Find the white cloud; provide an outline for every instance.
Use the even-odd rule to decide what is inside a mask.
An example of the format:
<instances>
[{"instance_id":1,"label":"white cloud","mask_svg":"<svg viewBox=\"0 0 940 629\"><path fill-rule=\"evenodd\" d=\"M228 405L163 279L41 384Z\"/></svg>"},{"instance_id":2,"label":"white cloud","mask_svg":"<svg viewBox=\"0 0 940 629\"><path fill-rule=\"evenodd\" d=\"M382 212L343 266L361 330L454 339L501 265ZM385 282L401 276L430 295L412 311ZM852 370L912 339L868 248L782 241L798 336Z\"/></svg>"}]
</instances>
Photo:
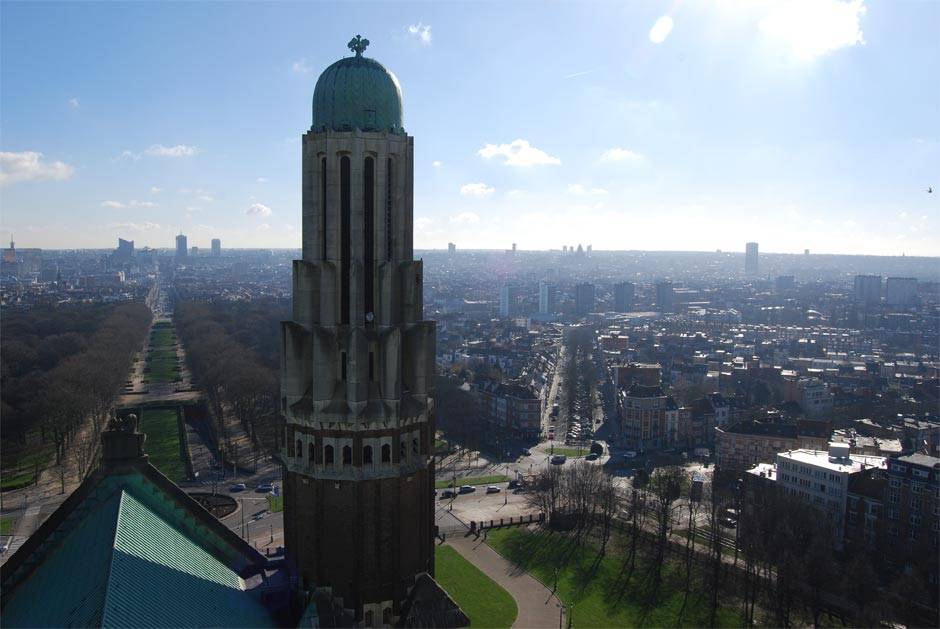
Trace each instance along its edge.
<instances>
[{"instance_id":1,"label":"white cloud","mask_svg":"<svg viewBox=\"0 0 940 629\"><path fill-rule=\"evenodd\" d=\"M505 164L512 166L561 165L560 159L530 145L529 141L522 139L517 139L509 144L487 144L476 153L481 156L488 159L497 156L505 157Z\"/></svg>"},{"instance_id":2,"label":"white cloud","mask_svg":"<svg viewBox=\"0 0 940 629\"><path fill-rule=\"evenodd\" d=\"M137 223L133 222L117 222L115 223L110 223L109 226L116 229L125 229L137 231L145 231L156 230L162 228L159 224L152 222Z\"/></svg>"},{"instance_id":3,"label":"white cloud","mask_svg":"<svg viewBox=\"0 0 940 629\"><path fill-rule=\"evenodd\" d=\"M436 168L438 168L442 167L443 163L442 162L438 160L434 160L432 163L432 166Z\"/></svg>"},{"instance_id":4,"label":"white cloud","mask_svg":"<svg viewBox=\"0 0 940 629\"><path fill-rule=\"evenodd\" d=\"M454 223L461 224L465 224L478 223L480 220L480 216L473 212L462 212L449 219Z\"/></svg>"},{"instance_id":5,"label":"white cloud","mask_svg":"<svg viewBox=\"0 0 940 629\"><path fill-rule=\"evenodd\" d=\"M204 202L210 203L214 201L214 199L212 196L203 194L197 197L200 200Z\"/></svg>"},{"instance_id":6,"label":"white cloud","mask_svg":"<svg viewBox=\"0 0 940 629\"><path fill-rule=\"evenodd\" d=\"M267 223L263 223L258 225L257 229L259 230L257 231L266 231L270 230L271 226Z\"/></svg>"},{"instance_id":7,"label":"white cloud","mask_svg":"<svg viewBox=\"0 0 940 629\"><path fill-rule=\"evenodd\" d=\"M194 155L198 152L198 148L194 146L189 146L181 144L169 147L159 144L155 144L146 150L146 154L153 156L178 158L179 157L189 157Z\"/></svg>"},{"instance_id":8,"label":"white cloud","mask_svg":"<svg viewBox=\"0 0 940 629\"><path fill-rule=\"evenodd\" d=\"M294 73L306 75L310 74L312 72L312 68L307 64L307 60L305 58L301 58L293 63L291 68Z\"/></svg>"},{"instance_id":9,"label":"white cloud","mask_svg":"<svg viewBox=\"0 0 940 629\"><path fill-rule=\"evenodd\" d=\"M129 149L125 149L115 160L124 159L129 159L133 161L137 161L141 158L142 154L133 152Z\"/></svg>"},{"instance_id":10,"label":"white cloud","mask_svg":"<svg viewBox=\"0 0 940 629\"><path fill-rule=\"evenodd\" d=\"M73 97L68 100L69 107L73 108L78 108L80 105L78 98Z\"/></svg>"},{"instance_id":11,"label":"white cloud","mask_svg":"<svg viewBox=\"0 0 940 629\"><path fill-rule=\"evenodd\" d=\"M156 203L148 201L131 200L129 203L129 207L138 208L150 208L157 207Z\"/></svg>"},{"instance_id":12,"label":"white cloud","mask_svg":"<svg viewBox=\"0 0 940 629\"><path fill-rule=\"evenodd\" d=\"M603 152L599 160L607 162L614 161L628 161L637 162L643 160L643 155L625 148L614 147Z\"/></svg>"},{"instance_id":13,"label":"white cloud","mask_svg":"<svg viewBox=\"0 0 940 629\"><path fill-rule=\"evenodd\" d=\"M124 203L116 201L111 200L107 200L101 203L101 207L109 209L118 209L126 207Z\"/></svg>"},{"instance_id":14,"label":"white cloud","mask_svg":"<svg viewBox=\"0 0 940 629\"><path fill-rule=\"evenodd\" d=\"M253 203L248 208L245 213L248 215L258 215L256 216L266 217L270 215L272 211L271 208L260 203Z\"/></svg>"},{"instance_id":15,"label":"white cloud","mask_svg":"<svg viewBox=\"0 0 940 629\"><path fill-rule=\"evenodd\" d=\"M907 219L909 215L908 212L904 211L903 211L899 214L899 218L902 220L906 220Z\"/></svg>"},{"instance_id":16,"label":"white cloud","mask_svg":"<svg viewBox=\"0 0 940 629\"><path fill-rule=\"evenodd\" d=\"M787 49L799 60L808 61L841 48L865 44L859 20L867 11L863 0L792 0L777 4L759 24L760 31L768 40Z\"/></svg>"},{"instance_id":17,"label":"white cloud","mask_svg":"<svg viewBox=\"0 0 940 629\"><path fill-rule=\"evenodd\" d=\"M160 193L162 190L160 187L154 186L150 188L150 193L155 195Z\"/></svg>"},{"instance_id":18,"label":"white cloud","mask_svg":"<svg viewBox=\"0 0 940 629\"><path fill-rule=\"evenodd\" d=\"M581 184L577 183L568 184L567 189L569 193L581 195L604 195L609 193L606 189L594 187L595 188L587 188Z\"/></svg>"},{"instance_id":19,"label":"white cloud","mask_svg":"<svg viewBox=\"0 0 940 629\"><path fill-rule=\"evenodd\" d=\"M152 208L157 207L157 204L153 202L147 201L132 200L127 203L111 200L107 200L101 203L101 207L111 209L134 208Z\"/></svg>"},{"instance_id":20,"label":"white cloud","mask_svg":"<svg viewBox=\"0 0 940 629\"><path fill-rule=\"evenodd\" d=\"M460 194L470 196L484 197L492 194L496 189L483 183L479 183L472 183L464 184L460 189Z\"/></svg>"},{"instance_id":21,"label":"white cloud","mask_svg":"<svg viewBox=\"0 0 940 629\"><path fill-rule=\"evenodd\" d=\"M412 36L414 37L424 45L431 45L432 41L431 25L425 25L419 21L417 24L413 24L406 27L406 31Z\"/></svg>"},{"instance_id":22,"label":"white cloud","mask_svg":"<svg viewBox=\"0 0 940 629\"><path fill-rule=\"evenodd\" d=\"M653 25L649 32L649 38L652 43L659 44L664 42L672 31L674 24L673 19L669 16L661 16Z\"/></svg>"},{"instance_id":23,"label":"white cloud","mask_svg":"<svg viewBox=\"0 0 940 629\"><path fill-rule=\"evenodd\" d=\"M263 177L258 177L256 181L258 182L256 183L265 183L269 180L267 178Z\"/></svg>"},{"instance_id":24,"label":"white cloud","mask_svg":"<svg viewBox=\"0 0 940 629\"><path fill-rule=\"evenodd\" d=\"M27 181L68 180L74 173L74 169L71 165L58 161L47 162L43 160L43 154L39 152L27 151L18 153L12 152L0 152L0 186Z\"/></svg>"}]
</instances>

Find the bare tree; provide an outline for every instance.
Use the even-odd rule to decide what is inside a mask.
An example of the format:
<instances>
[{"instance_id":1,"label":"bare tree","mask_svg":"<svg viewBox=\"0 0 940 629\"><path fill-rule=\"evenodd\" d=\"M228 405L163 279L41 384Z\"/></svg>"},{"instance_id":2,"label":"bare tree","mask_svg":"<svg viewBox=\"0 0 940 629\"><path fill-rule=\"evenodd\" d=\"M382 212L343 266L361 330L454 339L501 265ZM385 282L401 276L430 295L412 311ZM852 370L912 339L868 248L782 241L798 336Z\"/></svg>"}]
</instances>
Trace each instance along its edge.
<instances>
[{"instance_id":1,"label":"bare tree","mask_svg":"<svg viewBox=\"0 0 940 629\"><path fill-rule=\"evenodd\" d=\"M652 500L653 514L656 524L656 537L655 556L652 563L653 579L653 591L655 596L661 581L662 569L669 536L674 518L674 504L680 498L683 487L688 486L689 478L687 473L681 468L677 466L671 466L657 469L651 476L648 486L648 491Z\"/></svg>"}]
</instances>

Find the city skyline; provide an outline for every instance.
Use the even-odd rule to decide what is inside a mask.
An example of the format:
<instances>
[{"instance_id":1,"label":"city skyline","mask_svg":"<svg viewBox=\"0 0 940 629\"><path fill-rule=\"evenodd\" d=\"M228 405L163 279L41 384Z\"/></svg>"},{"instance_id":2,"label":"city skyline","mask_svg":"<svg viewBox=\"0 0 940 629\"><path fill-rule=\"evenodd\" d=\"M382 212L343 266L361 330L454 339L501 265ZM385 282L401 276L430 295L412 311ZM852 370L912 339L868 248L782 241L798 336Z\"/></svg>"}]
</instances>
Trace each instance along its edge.
<instances>
[{"instance_id":1,"label":"city skyline","mask_svg":"<svg viewBox=\"0 0 940 629\"><path fill-rule=\"evenodd\" d=\"M761 242L761 252L932 255L940 242L932 186L940 151L935 114L940 93L925 77L937 73L938 45L929 31L940 13L935 5L892 5L859 2L670 4L564 6L534 13L526 6L353 5L337 10L326 5L3 5L2 175L0 231L28 248L106 248L122 236L142 246L169 248L180 229L201 248L218 236L229 247L300 247L299 129L310 124L309 100L317 74L343 52L330 37L311 37L311 27L370 37L372 54L390 65L407 93L404 128L415 137L415 247L443 249L451 241L462 249L560 249L564 244L591 243L596 250L742 251L745 241Z\"/></svg>"}]
</instances>

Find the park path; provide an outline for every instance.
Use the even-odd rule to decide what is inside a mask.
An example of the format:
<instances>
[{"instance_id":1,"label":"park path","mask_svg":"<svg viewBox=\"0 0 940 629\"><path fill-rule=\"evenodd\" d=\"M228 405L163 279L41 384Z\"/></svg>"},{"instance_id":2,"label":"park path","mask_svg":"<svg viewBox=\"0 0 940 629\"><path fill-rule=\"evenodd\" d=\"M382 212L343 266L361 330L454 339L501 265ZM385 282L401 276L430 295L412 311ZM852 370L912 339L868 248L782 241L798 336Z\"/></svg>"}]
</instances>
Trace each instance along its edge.
<instances>
[{"instance_id":1,"label":"park path","mask_svg":"<svg viewBox=\"0 0 940 629\"><path fill-rule=\"evenodd\" d=\"M528 573L515 566L482 540L473 535L449 535L447 542L464 557L507 591L515 599L518 609L518 614L513 627L523 629L550 629L556 626L561 626L561 603L550 590Z\"/></svg>"}]
</instances>

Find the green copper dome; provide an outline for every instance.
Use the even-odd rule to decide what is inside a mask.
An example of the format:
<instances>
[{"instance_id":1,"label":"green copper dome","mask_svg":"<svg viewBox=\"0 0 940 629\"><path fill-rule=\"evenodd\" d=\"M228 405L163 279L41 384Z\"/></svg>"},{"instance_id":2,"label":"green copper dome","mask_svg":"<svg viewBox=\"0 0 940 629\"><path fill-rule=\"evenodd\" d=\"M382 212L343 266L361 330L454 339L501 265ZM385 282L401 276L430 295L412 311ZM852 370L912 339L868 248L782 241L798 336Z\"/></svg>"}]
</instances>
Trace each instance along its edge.
<instances>
[{"instance_id":1,"label":"green copper dome","mask_svg":"<svg viewBox=\"0 0 940 629\"><path fill-rule=\"evenodd\" d=\"M366 131L388 131L394 133L403 133L402 98L400 85L396 77L379 62L361 55L369 41L357 36L347 46L356 53L354 57L343 58L329 66L318 79L313 96L313 112L312 130L317 131L331 130L340 131L356 129Z\"/></svg>"}]
</instances>

